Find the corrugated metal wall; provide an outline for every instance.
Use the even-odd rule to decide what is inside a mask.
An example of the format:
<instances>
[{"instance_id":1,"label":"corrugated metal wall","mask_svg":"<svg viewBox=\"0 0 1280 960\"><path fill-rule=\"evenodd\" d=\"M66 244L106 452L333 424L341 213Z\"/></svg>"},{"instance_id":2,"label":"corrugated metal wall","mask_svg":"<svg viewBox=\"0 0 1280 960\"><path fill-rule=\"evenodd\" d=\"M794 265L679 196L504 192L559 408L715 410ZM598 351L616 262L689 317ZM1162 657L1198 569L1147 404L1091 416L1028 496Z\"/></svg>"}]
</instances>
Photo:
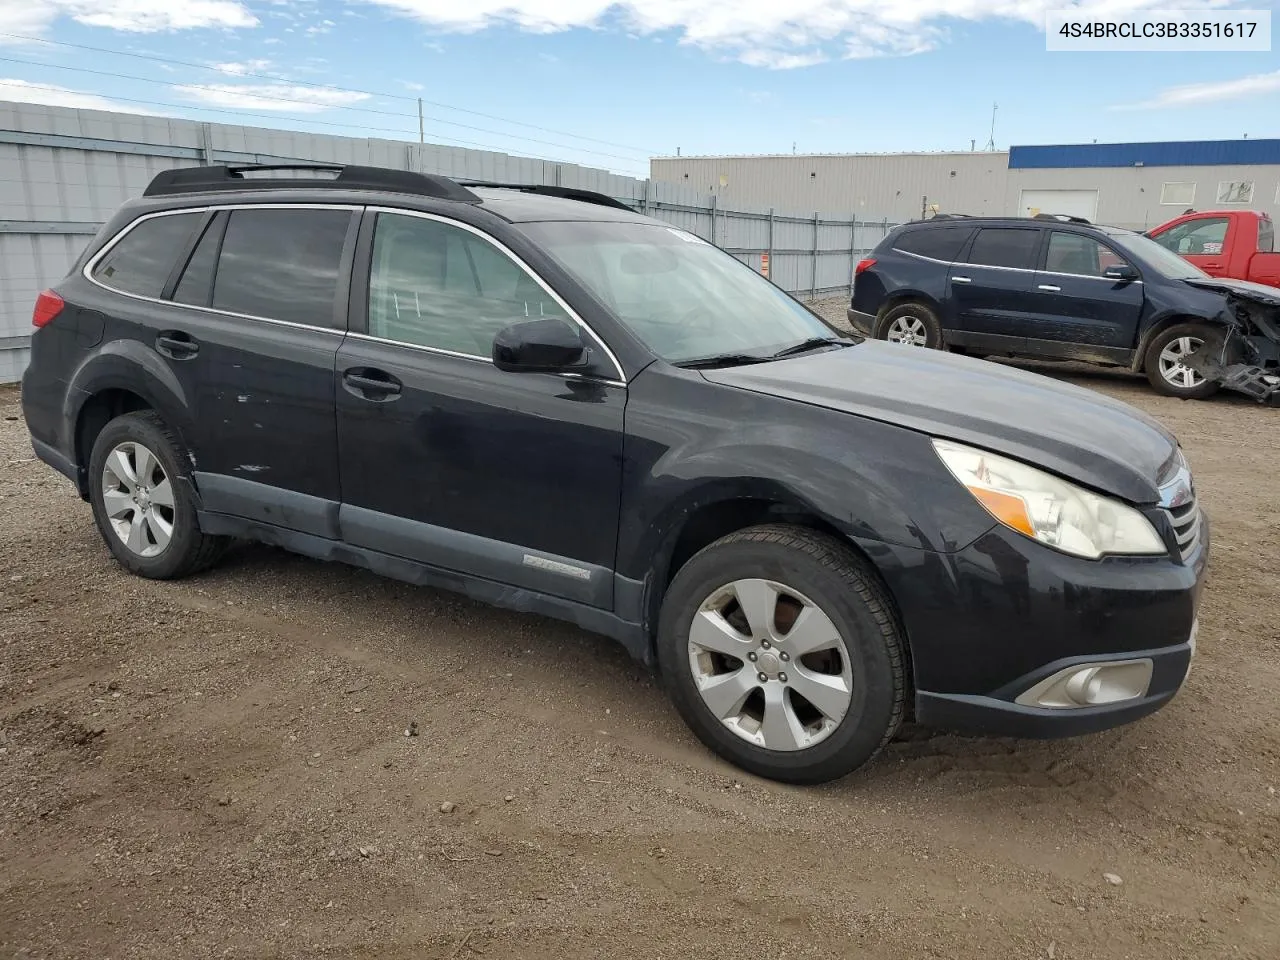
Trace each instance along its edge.
<instances>
[{"instance_id":1,"label":"corrugated metal wall","mask_svg":"<svg viewBox=\"0 0 1280 960\"><path fill-rule=\"evenodd\" d=\"M98 226L125 200L140 195L152 177L161 170L201 163L338 162L417 170L468 179L572 186L602 192L716 243L758 271L762 253L772 251L771 277L784 289L802 296L847 290L855 260L877 243L892 222L854 225L848 214L824 213L815 231L813 212L771 216L768 207L727 203L719 196L684 184L644 181L577 165L439 145L340 137L26 104L0 103L0 383L18 380L27 362L31 311L37 292L59 281Z\"/></svg>"},{"instance_id":2,"label":"corrugated metal wall","mask_svg":"<svg viewBox=\"0 0 1280 960\"><path fill-rule=\"evenodd\" d=\"M892 222L919 218L926 203L940 212L979 215L1019 215L1022 190L1086 189L1098 192L1098 221L1142 231L1181 214L1188 204L1161 204L1162 185L1167 182L1188 182L1196 184L1194 207L1203 210L1224 206L1217 201L1219 183L1243 180L1254 184L1252 200L1235 207L1260 210L1280 217L1280 163L1223 165L1222 158L1235 155L1271 157L1270 141L1257 141L1265 146L1255 153L1242 149L1206 151L1216 157L1213 164L1198 166L1098 166L1060 168L1011 168L1009 152L854 155L656 158L650 164L653 179L713 193L722 206L767 205L803 210L854 210L860 221L886 217ZM1065 148L1041 148L1062 159L1086 156L1088 146ZM1181 155L1188 158L1207 152L1186 148ZM1152 154L1169 160L1168 151Z\"/></svg>"}]
</instances>

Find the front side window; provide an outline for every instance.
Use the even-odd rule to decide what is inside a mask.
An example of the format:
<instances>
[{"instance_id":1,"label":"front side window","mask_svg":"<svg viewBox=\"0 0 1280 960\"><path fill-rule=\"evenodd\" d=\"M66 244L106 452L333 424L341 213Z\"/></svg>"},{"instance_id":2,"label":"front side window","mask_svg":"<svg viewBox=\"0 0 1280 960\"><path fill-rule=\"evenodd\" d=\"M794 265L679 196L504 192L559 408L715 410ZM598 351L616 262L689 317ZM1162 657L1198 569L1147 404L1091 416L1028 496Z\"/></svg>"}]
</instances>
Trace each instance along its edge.
<instances>
[{"instance_id":1,"label":"front side window","mask_svg":"<svg viewBox=\"0 0 1280 960\"><path fill-rule=\"evenodd\" d=\"M620 222L566 222L521 223L518 227L604 303L654 354L674 364L733 354L762 358L812 338L833 338L834 331L791 297L732 256L682 230L655 224Z\"/></svg>"},{"instance_id":2,"label":"front side window","mask_svg":"<svg viewBox=\"0 0 1280 960\"><path fill-rule=\"evenodd\" d=\"M1162 276L1172 279L1203 279L1209 277L1205 272L1149 237L1140 234L1124 232L1109 233L1110 240L1133 259L1144 266L1153 269Z\"/></svg>"},{"instance_id":3,"label":"front side window","mask_svg":"<svg viewBox=\"0 0 1280 960\"><path fill-rule=\"evenodd\" d=\"M1108 267L1124 264L1124 260L1106 246L1095 239L1079 234L1061 231L1051 231L1046 254L1045 271L1096 277L1103 277Z\"/></svg>"},{"instance_id":4,"label":"front side window","mask_svg":"<svg viewBox=\"0 0 1280 960\"><path fill-rule=\"evenodd\" d=\"M494 336L506 326L532 317L569 317L562 307L527 271L491 243L465 229L436 220L398 214L380 213L375 227L369 295L368 333L376 337L483 358L491 356Z\"/></svg>"},{"instance_id":5,"label":"front side window","mask_svg":"<svg viewBox=\"0 0 1280 960\"><path fill-rule=\"evenodd\" d=\"M1025 269L1032 267L1040 232L1034 229L985 228L980 230L972 245L968 259L971 264Z\"/></svg>"},{"instance_id":6,"label":"front side window","mask_svg":"<svg viewBox=\"0 0 1280 960\"><path fill-rule=\"evenodd\" d=\"M245 209L231 211L218 263L212 299L212 308L239 314L306 325L331 327L337 324L336 302L343 248L352 215L351 211L335 209Z\"/></svg>"},{"instance_id":7,"label":"front side window","mask_svg":"<svg viewBox=\"0 0 1280 960\"><path fill-rule=\"evenodd\" d=\"M97 264L92 275L99 282L118 291L155 298L160 296L177 257L184 248L203 216L202 211L154 217L141 221L119 240Z\"/></svg>"},{"instance_id":8,"label":"front side window","mask_svg":"<svg viewBox=\"0 0 1280 960\"><path fill-rule=\"evenodd\" d=\"M1156 243L1181 256L1196 255L1217 255L1222 253L1229 224L1229 219L1224 217L1191 220L1173 227L1153 237Z\"/></svg>"}]
</instances>

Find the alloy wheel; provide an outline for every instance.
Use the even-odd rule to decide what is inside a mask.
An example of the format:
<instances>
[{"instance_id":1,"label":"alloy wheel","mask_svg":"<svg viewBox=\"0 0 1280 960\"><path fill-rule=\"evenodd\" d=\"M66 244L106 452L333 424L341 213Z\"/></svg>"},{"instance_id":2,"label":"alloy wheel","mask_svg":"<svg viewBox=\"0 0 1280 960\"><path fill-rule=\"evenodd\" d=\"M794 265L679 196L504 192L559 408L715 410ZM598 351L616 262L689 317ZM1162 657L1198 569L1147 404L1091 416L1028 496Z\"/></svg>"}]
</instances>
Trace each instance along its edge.
<instances>
[{"instance_id":1,"label":"alloy wheel","mask_svg":"<svg viewBox=\"0 0 1280 960\"><path fill-rule=\"evenodd\" d=\"M927 346L928 340L927 328L923 320L910 314L896 317L890 324L886 333L886 340L905 345L923 347Z\"/></svg>"},{"instance_id":2,"label":"alloy wheel","mask_svg":"<svg viewBox=\"0 0 1280 960\"><path fill-rule=\"evenodd\" d=\"M720 587L703 601L689 629L688 657L695 685L705 705L733 734L768 750L795 751L814 746L834 732L850 708L853 690L851 663L846 644L830 617L814 602L786 584L762 579L740 579Z\"/></svg>"},{"instance_id":3,"label":"alloy wheel","mask_svg":"<svg viewBox=\"0 0 1280 960\"><path fill-rule=\"evenodd\" d=\"M124 441L113 448L105 460L102 477L102 496L105 513L112 530L129 551L140 557L156 557L167 548L174 534L175 514L174 494L171 482L159 460L151 450L136 441Z\"/></svg>"},{"instance_id":4,"label":"alloy wheel","mask_svg":"<svg viewBox=\"0 0 1280 960\"><path fill-rule=\"evenodd\" d=\"M1158 360L1161 377L1172 386L1182 389L1197 388L1205 382L1205 377L1184 364L1185 359L1203 346L1204 342L1202 338L1191 336L1183 336L1170 341L1161 352Z\"/></svg>"}]
</instances>

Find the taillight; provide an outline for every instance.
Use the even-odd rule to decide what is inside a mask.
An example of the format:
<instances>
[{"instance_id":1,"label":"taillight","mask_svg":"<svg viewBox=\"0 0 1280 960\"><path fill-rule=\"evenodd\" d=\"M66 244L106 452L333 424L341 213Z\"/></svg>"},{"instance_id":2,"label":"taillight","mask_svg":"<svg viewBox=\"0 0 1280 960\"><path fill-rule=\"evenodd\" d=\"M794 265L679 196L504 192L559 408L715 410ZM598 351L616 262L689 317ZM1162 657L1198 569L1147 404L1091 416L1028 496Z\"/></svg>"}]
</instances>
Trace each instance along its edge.
<instances>
[{"instance_id":1,"label":"taillight","mask_svg":"<svg viewBox=\"0 0 1280 960\"><path fill-rule=\"evenodd\" d=\"M57 294L50 290L44 290L38 297L34 307L32 321L34 326L38 328L44 327L59 315L65 306L65 301Z\"/></svg>"},{"instance_id":2,"label":"taillight","mask_svg":"<svg viewBox=\"0 0 1280 960\"><path fill-rule=\"evenodd\" d=\"M875 265L877 261L873 258L866 258L861 260L856 264L855 271L855 276L860 274L869 268Z\"/></svg>"}]
</instances>

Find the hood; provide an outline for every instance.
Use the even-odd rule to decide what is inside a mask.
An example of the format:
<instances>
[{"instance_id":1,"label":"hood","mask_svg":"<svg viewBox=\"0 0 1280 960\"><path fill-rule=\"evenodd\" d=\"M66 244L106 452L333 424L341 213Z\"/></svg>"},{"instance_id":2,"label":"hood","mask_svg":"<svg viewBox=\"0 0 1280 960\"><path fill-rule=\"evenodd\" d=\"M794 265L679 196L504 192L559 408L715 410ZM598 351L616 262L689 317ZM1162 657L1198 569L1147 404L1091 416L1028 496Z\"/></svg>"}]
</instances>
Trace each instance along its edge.
<instances>
[{"instance_id":1,"label":"hood","mask_svg":"<svg viewBox=\"0 0 1280 960\"><path fill-rule=\"evenodd\" d=\"M1254 282L1224 278L1206 278L1185 279L1185 283L1198 288L1233 295L1265 305L1280 307L1280 288Z\"/></svg>"},{"instance_id":2,"label":"hood","mask_svg":"<svg viewBox=\"0 0 1280 960\"><path fill-rule=\"evenodd\" d=\"M1094 392L1008 366L942 352L868 340L851 347L808 354L767 363L701 371L712 382L838 410L1001 453L1134 503L1154 503L1159 499L1158 482L1176 454L1176 440L1166 429L1138 410Z\"/></svg>"}]
</instances>

